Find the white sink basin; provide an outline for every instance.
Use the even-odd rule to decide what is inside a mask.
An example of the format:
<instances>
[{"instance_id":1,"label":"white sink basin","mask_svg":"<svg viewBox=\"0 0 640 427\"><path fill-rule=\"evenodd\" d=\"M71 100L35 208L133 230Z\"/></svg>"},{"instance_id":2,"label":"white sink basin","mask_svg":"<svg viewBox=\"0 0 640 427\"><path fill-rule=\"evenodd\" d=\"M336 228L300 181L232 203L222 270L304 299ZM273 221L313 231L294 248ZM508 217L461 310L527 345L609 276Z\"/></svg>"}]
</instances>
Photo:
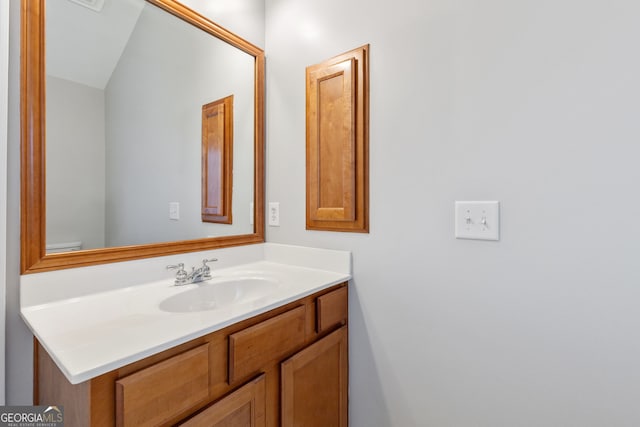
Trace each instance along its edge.
<instances>
[{"instance_id":1,"label":"white sink basin","mask_svg":"<svg viewBox=\"0 0 640 427\"><path fill-rule=\"evenodd\" d=\"M164 311L171 312L194 312L220 309L233 304L241 304L258 301L267 296L278 287L278 282L272 279L257 277L235 277L230 279L213 282L201 282L197 287L167 298L160 303L159 308Z\"/></svg>"}]
</instances>

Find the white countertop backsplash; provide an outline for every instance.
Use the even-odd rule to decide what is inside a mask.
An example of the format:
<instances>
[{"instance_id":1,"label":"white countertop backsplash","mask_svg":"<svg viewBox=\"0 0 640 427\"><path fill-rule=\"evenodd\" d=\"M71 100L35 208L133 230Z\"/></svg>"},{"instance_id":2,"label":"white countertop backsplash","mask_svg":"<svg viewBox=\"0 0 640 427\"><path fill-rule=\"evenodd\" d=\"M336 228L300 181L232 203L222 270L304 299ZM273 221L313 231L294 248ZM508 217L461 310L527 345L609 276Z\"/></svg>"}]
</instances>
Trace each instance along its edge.
<instances>
[{"instance_id":1,"label":"white countertop backsplash","mask_svg":"<svg viewBox=\"0 0 640 427\"><path fill-rule=\"evenodd\" d=\"M70 382L76 384L240 321L254 316L347 280L351 278L351 252L265 243L260 244L111 264L25 275L21 277L21 314L28 326ZM161 311L158 304L165 299L201 285L172 286L176 271L166 271L166 265L183 262L187 270L201 265L202 259L216 257L218 262L211 263L213 279L243 274L263 276L278 280L279 286L269 296L250 303L236 304L214 310L178 313Z\"/></svg>"}]
</instances>

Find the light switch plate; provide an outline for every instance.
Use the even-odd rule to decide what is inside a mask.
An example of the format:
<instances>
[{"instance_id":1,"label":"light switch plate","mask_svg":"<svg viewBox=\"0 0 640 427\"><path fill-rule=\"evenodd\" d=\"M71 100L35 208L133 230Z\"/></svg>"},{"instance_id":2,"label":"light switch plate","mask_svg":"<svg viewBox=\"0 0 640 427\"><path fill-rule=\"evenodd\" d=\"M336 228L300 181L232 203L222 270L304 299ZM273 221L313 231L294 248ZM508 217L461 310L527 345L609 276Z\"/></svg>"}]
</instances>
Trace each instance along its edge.
<instances>
[{"instance_id":1,"label":"light switch plate","mask_svg":"<svg viewBox=\"0 0 640 427\"><path fill-rule=\"evenodd\" d=\"M493 240L495 241L499 240L499 227L500 223L499 214L499 201L455 201L455 237L459 239Z\"/></svg>"},{"instance_id":2,"label":"light switch plate","mask_svg":"<svg viewBox=\"0 0 640 427\"><path fill-rule=\"evenodd\" d=\"M169 205L169 219L172 220L179 220L180 216L179 211L179 202L170 202Z\"/></svg>"},{"instance_id":3,"label":"light switch plate","mask_svg":"<svg viewBox=\"0 0 640 427\"><path fill-rule=\"evenodd\" d=\"M268 209L268 222L269 226L278 226L280 225L279 220L279 202L269 202Z\"/></svg>"}]
</instances>

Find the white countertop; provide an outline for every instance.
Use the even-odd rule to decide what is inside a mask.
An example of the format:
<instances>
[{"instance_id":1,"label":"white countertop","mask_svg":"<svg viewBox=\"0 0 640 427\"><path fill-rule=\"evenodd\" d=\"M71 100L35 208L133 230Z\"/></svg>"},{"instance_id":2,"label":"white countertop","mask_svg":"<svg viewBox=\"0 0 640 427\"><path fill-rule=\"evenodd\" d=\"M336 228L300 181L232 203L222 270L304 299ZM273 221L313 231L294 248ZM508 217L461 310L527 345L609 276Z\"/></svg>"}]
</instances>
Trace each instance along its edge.
<instances>
[{"instance_id":1,"label":"white countertop","mask_svg":"<svg viewBox=\"0 0 640 427\"><path fill-rule=\"evenodd\" d=\"M240 321L265 312L321 290L350 279L350 273L344 271L333 271L272 261L268 255L265 259L222 269L213 269L212 281L175 287L171 278L146 283L32 305L22 305L21 314L28 326L70 382L76 384ZM243 277L264 277L277 282L277 287L266 296L251 302L231 305L213 310L189 312L168 312L160 310L160 303L166 299L199 286L209 286L219 281L238 276Z\"/></svg>"}]
</instances>

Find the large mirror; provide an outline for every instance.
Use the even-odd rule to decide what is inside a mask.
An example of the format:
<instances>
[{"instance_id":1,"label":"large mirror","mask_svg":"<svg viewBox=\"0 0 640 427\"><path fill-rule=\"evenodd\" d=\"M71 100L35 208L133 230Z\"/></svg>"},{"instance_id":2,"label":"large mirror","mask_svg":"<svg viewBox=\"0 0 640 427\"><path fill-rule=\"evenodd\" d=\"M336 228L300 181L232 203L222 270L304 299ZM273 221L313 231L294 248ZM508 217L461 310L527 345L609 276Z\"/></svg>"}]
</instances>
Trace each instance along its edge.
<instances>
[{"instance_id":1,"label":"large mirror","mask_svg":"<svg viewBox=\"0 0 640 427\"><path fill-rule=\"evenodd\" d=\"M254 46L175 1L171 0L22 0L22 273L27 273L261 242L264 238L263 151L264 53ZM201 113L203 105L230 95L234 96L232 224L209 223L201 221Z\"/></svg>"}]
</instances>

